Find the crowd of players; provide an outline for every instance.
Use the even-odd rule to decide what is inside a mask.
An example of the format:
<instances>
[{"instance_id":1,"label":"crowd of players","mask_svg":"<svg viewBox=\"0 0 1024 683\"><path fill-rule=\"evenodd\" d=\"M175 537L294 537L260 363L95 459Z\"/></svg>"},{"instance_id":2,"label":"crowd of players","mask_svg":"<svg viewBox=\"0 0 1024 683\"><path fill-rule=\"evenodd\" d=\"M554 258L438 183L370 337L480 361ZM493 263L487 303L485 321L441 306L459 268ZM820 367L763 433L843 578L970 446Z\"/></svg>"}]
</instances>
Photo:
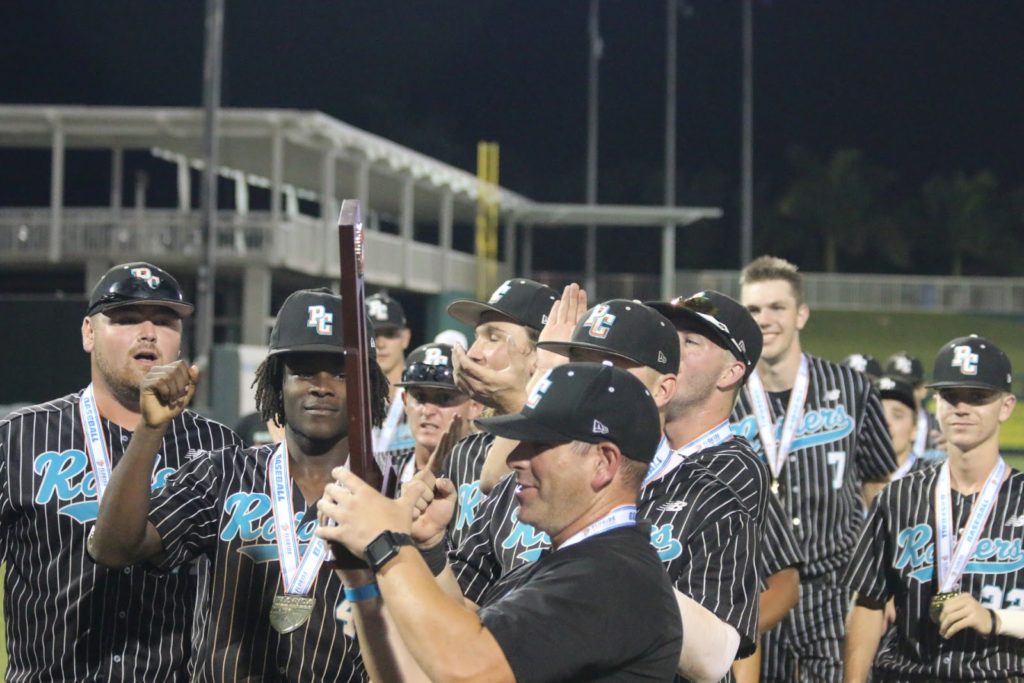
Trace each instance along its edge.
<instances>
[{"instance_id":1,"label":"crowd of players","mask_svg":"<svg viewBox=\"0 0 1024 683\"><path fill-rule=\"evenodd\" d=\"M0 419L0 557L4 560L7 681L561 681L1024 681L1024 477L999 455L999 429L1015 408L1010 362L994 342L970 334L938 349L929 384L921 360L896 352L885 365L860 353L835 364L804 351L799 337L810 316L796 266L765 255L742 270L740 301L710 290L650 303L618 299L593 304L575 283L557 291L526 278L505 281L487 301L455 301L447 312L474 330L473 340L450 343L450 336L415 348L400 303L383 293L366 299L375 344L369 367L374 454L385 476L387 496L350 473L341 298L327 290L299 290L283 302L254 385L260 438L253 444L189 409L200 373L180 356L182 320L193 312L172 275L146 262L115 266L94 286L80 333L90 359L90 386Z\"/></svg>"}]
</instances>

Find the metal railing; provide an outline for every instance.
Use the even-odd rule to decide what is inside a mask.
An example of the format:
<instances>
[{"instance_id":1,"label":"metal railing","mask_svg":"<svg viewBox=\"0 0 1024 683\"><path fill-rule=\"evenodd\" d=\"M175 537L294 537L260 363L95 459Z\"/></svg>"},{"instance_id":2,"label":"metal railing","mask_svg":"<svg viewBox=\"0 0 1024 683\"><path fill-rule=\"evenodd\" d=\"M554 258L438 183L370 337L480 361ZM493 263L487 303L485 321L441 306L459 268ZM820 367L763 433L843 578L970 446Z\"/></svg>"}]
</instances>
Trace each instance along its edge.
<instances>
[{"instance_id":1,"label":"metal railing","mask_svg":"<svg viewBox=\"0 0 1024 683\"><path fill-rule=\"evenodd\" d=\"M998 278L848 274L804 273L805 298L812 308L835 310L883 310L913 312L964 312L994 314L1024 315L1024 278ZM633 298L647 300L659 298L659 277L652 274L598 273L596 300L615 298ZM677 271L674 290L680 294L689 294L705 289L714 289L735 297L739 296L739 271L708 270L694 271ZM582 272L534 272L537 280L556 286L571 282L582 282Z\"/></svg>"},{"instance_id":2,"label":"metal railing","mask_svg":"<svg viewBox=\"0 0 1024 683\"><path fill-rule=\"evenodd\" d=\"M168 265L197 264L203 253L199 212L183 212L172 209L154 209L64 208L61 215L59 255L63 263L99 259L112 262L147 259ZM315 276L336 277L338 272L337 236L320 219L301 215L286 216L275 227L269 212L253 211L245 215L223 210L217 214L217 260L224 265L262 264L272 268L285 268ZM394 235L368 230L366 234L367 251L366 278L372 283L432 294L447 288L473 292L475 284L475 256L434 245L408 241ZM0 264L45 264L50 259L51 217L50 209L0 209ZM508 277L508 267L501 263L501 277Z\"/></svg>"}]
</instances>

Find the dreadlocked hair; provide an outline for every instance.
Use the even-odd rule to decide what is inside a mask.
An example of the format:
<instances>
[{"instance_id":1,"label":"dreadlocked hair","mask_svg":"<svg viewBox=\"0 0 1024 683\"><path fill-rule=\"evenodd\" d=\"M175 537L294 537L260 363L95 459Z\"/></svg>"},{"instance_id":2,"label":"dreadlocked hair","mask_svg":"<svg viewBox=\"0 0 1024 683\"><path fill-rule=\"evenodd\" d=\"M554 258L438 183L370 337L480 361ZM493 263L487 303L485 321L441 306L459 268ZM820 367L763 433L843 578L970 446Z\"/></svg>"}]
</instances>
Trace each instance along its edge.
<instances>
[{"instance_id":1,"label":"dreadlocked hair","mask_svg":"<svg viewBox=\"0 0 1024 683\"><path fill-rule=\"evenodd\" d=\"M285 425L284 405L282 391L284 365L283 354L268 356L258 367L251 387L255 389L255 399L257 410L264 421L274 420L280 425ZM373 426L380 427L386 417L389 389L389 381L376 360L375 356L371 356L369 364L371 422Z\"/></svg>"}]
</instances>

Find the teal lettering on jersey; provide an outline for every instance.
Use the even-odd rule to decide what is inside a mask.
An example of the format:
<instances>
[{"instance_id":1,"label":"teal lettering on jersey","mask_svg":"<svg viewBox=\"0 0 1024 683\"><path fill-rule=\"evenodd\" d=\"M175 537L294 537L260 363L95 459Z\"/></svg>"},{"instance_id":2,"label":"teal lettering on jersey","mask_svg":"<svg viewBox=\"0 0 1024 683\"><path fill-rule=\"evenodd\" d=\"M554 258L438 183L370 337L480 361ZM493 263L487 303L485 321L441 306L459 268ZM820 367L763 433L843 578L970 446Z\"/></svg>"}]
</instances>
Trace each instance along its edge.
<instances>
[{"instance_id":1,"label":"teal lettering on jersey","mask_svg":"<svg viewBox=\"0 0 1024 683\"><path fill-rule=\"evenodd\" d=\"M236 538L246 544L237 551L257 563L278 562L278 553L276 543L276 526L274 522L270 497L266 494L253 492L237 492L227 497L224 506L224 515L228 518L220 533L220 539L228 543ZM317 525L316 515L313 508L295 513L295 525L302 552L312 539ZM306 513L310 513L310 518L305 520Z\"/></svg>"},{"instance_id":2,"label":"teal lettering on jersey","mask_svg":"<svg viewBox=\"0 0 1024 683\"><path fill-rule=\"evenodd\" d=\"M662 562L667 563L681 556L682 552L682 545L677 539L673 537L673 528L671 524L667 523L660 526L652 525L650 535L650 543L653 546Z\"/></svg>"},{"instance_id":3,"label":"teal lettering on jersey","mask_svg":"<svg viewBox=\"0 0 1024 683\"><path fill-rule=\"evenodd\" d=\"M79 449L70 449L62 452L48 451L40 454L34 459L33 466L34 472L42 478L35 497L35 504L46 505L55 500L62 502L84 497L90 499L67 504L58 505L58 514L69 517L83 524L94 522L98 515L98 502L96 498L96 484L87 453ZM155 464L151 490L155 491L163 487L168 477L174 470L170 468L160 468L160 455Z\"/></svg>"},{"instance_id":4,"label":"teal lettering on jersey","mask_svg":"<svg viewBox=\"0 0 1024 683\"><path fill-rule=\"evenodd\" d=\"M459 507L456 525L456 529L459 530L466 528L472 525L476 518L476 509L483 500L479 481L475 481L470 483L460 484L458 494Z\"/></svg>"},{"instance_id":5,"label":"teal lettering on jersey","mask_svg":"<svg viewBox=\"0 0 1024 683\"><path fill-rule=\"evenodd\" d=\"M798 426L791 448L791 453L806 448L822 445L838 441L850 435L854 427L854 421L848 414L844 405L839 405L835 409L827 408L809 411L804 414ZM738 422L730 424L733 433L748 440L755 451L763 455L756 419L753 415L748 415ZM777 440L781 440L783 418L779 417L775 422L774 429Z\"/></svg>"},{"instance_id":6,"label":"teal lettering on jersey","mask_svg":"<svg viewBox=\"0 0 1024 683\"><path fill-rule=\"evenodd\" d=\"M909 568L908 576L923 583L931 581L934 575L934 557L933 530L930 524L919 524L901 530L897 536L897 552L893 567L898 570ZM1024 551L1021 539L981 538L971 559L966 565L965 574L1003 574L1012 573L1024 568Z\"/></svg>"},{"instance_id":7,"label":"teal lettering on jersey","mask_svg":"<svg viewBox=\"0 0 1024 683\"><path fill-rule=\"evenodd\" d=\"M502 544L502 548L511 549L521 546L525 550L517 553L517 557L527 562L532 562L538 559L544 550L550 547L551 543L550 537L546 533L537 531L532 525L522 522L518 518L518 510L512 512L511 520L515 524Z\"/></svg>"}]
</instances>

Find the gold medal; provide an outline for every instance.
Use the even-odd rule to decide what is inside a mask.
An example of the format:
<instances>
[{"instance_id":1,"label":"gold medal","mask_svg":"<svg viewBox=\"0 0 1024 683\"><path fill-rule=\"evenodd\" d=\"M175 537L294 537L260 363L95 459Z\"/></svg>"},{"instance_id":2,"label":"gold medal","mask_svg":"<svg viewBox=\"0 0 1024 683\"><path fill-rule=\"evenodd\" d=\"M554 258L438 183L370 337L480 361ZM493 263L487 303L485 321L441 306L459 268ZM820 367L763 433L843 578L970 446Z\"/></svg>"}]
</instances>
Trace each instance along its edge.
<instances>
[{"instance_id":1,"label":"gold medal","mask_svg":"<svg viewBox=\"0 0 1024 683\"><path fill-rule=\"evenodd\" d=\"M929 615L932 621L937 625L940 623L942 611L945 604L952 599L960 595L960 592L952 591L954 592L945 592L936 594L930 602Z\"/></svg>"},{"instance_id":2,"label":"gold medal","mask_svg":"<svg viewBox=\"0 0 1024 683\"><path fill-rule=\"evenodd\" d=\"M271 626L279 633L286 634L296 630L308 621L312 612L316 599L304 595L288 594L279 594L274 597L270 613Z\"/></svg>"}]
</instances>

